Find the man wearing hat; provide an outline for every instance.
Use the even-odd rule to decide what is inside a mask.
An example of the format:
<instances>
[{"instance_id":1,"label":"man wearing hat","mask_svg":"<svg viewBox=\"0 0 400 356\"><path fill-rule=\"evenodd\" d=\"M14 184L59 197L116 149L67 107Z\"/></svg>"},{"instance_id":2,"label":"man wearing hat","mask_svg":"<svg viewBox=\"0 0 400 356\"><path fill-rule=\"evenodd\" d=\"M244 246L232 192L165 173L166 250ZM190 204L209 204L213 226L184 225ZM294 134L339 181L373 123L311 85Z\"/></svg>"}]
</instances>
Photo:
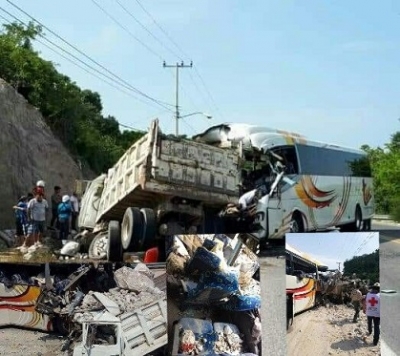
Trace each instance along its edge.
<instances>
[{"instance_id":1,"label":"man wearing hat","mask_svg":"<svg viewBox=\"0 0 400 356\"><path fill-rule=\"evenodd\" d=\"M370 336L372 333L372 323L374 331L373 338L373 343L375 347L378 343L380 335L380 284L377 282L372 286L370 291L367 294L365 298L365 312L367 316L368 322L368 331Z\"/></svg>"}]
</instances>

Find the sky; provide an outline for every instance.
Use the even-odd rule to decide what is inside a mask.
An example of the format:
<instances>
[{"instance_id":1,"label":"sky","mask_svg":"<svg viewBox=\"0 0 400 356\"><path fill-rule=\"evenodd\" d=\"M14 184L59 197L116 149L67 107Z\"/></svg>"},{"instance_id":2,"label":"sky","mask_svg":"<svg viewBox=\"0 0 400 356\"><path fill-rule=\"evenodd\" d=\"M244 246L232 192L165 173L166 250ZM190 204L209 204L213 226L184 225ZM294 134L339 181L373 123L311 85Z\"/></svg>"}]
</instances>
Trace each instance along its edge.
<instances>
[{"instance_id":1,"label":"sky","mask_svg":"<svg viewBox=\"0 0 400 356\"><path fill-rule=\"evenodd\" d=\"M335 233L318 233L286 234L286 243L302 252L306 253L328 266L331 269L337 269L340 261L340 269L343 270L343 262L350 259L355 256L359 256L372 253L379 248L379 233L375 232Z\"/></svg>"},{"instance_id":2,"label":"sky","mask_svg":"<svg viewBox=\"0 0 400 356\"><path fill-rule=\"evenodd\" d=\"M102 98L105 115L114 115L121 124L140 129L147 129L152 118L159 117L163 132L174 133L175 77L174 68L163 68L163 59L168 64L174 64L183 59L187 65L193 60L194 67L180 70L180 115L203 112L213 117L209 119L202 115L193 115L180 120L180 132L190 136L205 130L210 126L225 122L244 122L301 133L311 139L357 148L366 143L372 147L383 146L400 127L400 103L399 99L400 73L400 2L387 0L366 2L359 0L347 1L329 0L286 1L192 0L78 0L62 1L40 0L13 0L11 1L114 74L125 80L125 84L167 105L157 103L137 94L118 86L120 90L91 75L40 44L35 45L43 57L58 64L58 70L72 78L79 86L99 92ZM93 62L80 55L45 29L47 38L93 66ZM24 21L30 19L11 5L7 0L2 0L0 6ZM97 1L117 23L96 6ZM11 18L0 10L1 15Z\"/></svg>"}]
</instances>

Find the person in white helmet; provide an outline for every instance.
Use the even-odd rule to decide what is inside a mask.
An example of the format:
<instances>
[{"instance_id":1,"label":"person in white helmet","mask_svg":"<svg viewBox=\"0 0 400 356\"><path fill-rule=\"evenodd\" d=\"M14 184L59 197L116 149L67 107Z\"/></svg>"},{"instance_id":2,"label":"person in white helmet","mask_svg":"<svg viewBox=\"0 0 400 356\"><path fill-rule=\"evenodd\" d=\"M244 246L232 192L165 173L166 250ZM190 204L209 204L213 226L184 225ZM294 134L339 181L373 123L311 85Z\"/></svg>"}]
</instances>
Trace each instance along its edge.
<instances>
[{"instance_id":1,"label":"person in white helmet","mask_svg":"<svg viewBox=\"0 0 400 356\"><path fill-rule=\"evenodd\" d=\"M33 195L36 196L39 194L40 195L43 197L45 197L45 182L43 180L39 180L36 184L35 188L33 190Z\"/></svg>"},{"instance_id":2,"label":"person in white helmet","mask_svg":"<svg viewBox=\"0 0 400 356\"><path fill-rule=\"evenodd\" d=\"M72 212L72 208L70 202L70 198L67 194L62 197L62 201L58 206L58 217L60 228L60 233L59 238L63 241L67 240L67 239L69 232L69 226Z\"/></svg>"}]
</instances>

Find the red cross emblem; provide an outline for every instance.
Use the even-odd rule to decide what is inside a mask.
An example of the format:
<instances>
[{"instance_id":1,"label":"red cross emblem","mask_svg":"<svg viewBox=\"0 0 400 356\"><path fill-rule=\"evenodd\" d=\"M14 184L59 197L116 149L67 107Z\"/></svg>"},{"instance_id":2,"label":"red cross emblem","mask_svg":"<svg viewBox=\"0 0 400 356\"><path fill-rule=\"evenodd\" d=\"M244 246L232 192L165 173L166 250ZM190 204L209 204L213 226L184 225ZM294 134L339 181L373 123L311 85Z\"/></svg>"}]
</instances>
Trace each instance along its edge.
<instances>
[{"instance_id":1,"label":"red cross emblem","mask_svg":"<svg viewBox=\"0 0 400 356\"><path fill-rule=\"evenodd\" d=\"M376 297L373 297L369 299L368 302L373 308L375 305L376 304L378 304L378 300L376 299L374 298Z\"/></svg>"}]
</instances>

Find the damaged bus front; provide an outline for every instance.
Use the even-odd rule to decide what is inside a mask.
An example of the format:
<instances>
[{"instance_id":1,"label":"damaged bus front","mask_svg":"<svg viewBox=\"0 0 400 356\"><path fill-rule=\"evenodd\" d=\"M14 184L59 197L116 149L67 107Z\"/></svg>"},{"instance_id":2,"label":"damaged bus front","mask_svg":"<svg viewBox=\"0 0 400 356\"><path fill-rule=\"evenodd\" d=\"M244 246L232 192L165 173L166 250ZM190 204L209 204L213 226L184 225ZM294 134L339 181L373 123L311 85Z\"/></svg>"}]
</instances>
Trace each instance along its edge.
<instances>
[{"instance_id":1,"label":"damaged bus front","mask_svg":"<svg viewBox=\"0 0 400 356\"><path fill-rule=\"evenodd\" d=\"M374 207L371 172L368 158L363 151L309 140L298 134L247 124L225 124L212 127L203 133L192 138L196 141L223 148L240 147L242 161L239 174L241 178L241 198L236 206L228 205L223 214L224 218L245 221L243 228L251 231L261 241L281 240L286 233L322 230L333 227L338 227L351 231L370 230Z\"/></svg>"}]
</instances>

